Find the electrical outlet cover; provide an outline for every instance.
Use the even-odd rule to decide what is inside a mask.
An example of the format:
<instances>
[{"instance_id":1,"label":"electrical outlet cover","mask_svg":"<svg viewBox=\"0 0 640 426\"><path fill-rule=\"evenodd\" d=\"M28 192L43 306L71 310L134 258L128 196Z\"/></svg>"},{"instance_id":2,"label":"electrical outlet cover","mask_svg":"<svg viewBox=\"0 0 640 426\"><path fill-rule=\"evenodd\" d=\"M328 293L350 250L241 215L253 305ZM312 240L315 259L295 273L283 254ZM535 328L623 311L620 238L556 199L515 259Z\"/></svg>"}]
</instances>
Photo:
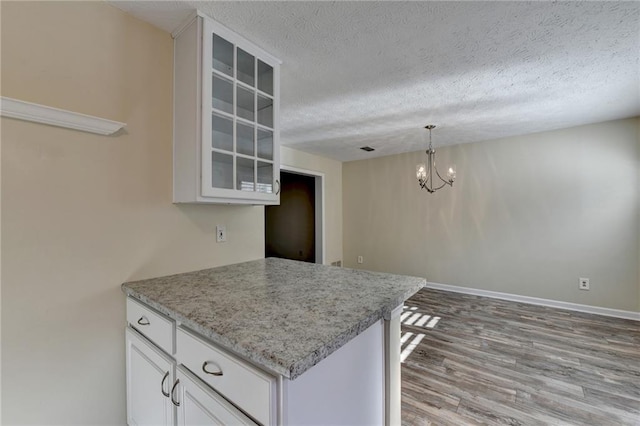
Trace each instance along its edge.
<instances>
[{"instance_id":1,"label":"electrical outlet cover","mask_svg":"<svg viewBox=\"0 0 640 426\"><path fill-rule=\"evenodd\" d=\"M579 278L579 289L582 290L589 290L590 288L589 278Z\"/></svg>"}]
</instances>

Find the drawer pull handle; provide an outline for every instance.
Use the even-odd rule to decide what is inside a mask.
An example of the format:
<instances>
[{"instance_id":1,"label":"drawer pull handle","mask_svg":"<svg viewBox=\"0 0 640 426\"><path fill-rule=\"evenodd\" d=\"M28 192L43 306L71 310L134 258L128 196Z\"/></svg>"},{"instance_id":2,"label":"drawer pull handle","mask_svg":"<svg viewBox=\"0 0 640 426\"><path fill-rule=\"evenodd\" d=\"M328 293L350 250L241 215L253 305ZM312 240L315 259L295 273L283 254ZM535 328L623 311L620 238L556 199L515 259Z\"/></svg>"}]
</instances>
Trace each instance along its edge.
<instances>
[{"instance_id":1,"label":"drawer pull handle","mask_svg":"<svg viewBox=\"0 0 640 426\"><path fill-rule=\"evenodd\" d=\"M161 390L162 394L166 397L169 397L170 395L169 393L164 391L165 382L169 375L169 371L167 371L164 376L161 383Z\"/></svg>"},{"instance_id":2,"label":"drawer pull handle","mask_svg":"<svg viewBox=\"0 0 640 426\"><path fill-rule=\"evenodd\" d=\"M216 372L207 371L206 366L210 363L209 361L205 361L202 366L202 369L204 373L216 376L223 376L223 374L222 370L220 370Z\"/></svg>"},{"instance_id":3,"label":"drawer pull handle","mask_svg":"<svg viewBox=\"0 0 640 426\"><path fill-rule=\"evenodd\" d=\"M138 324L143 326L150 325L150 321L144 316L143 316L139 318L137 322Z\"/></svg>"},{"instance_id":4,"label":"drawer pull handle","mask_svg":"<svg viewBox=\"0 0 640 426\"><path fill-rule=\"evenodd\" d=\"M172 403L177 407L181 406L180 405L180 402L177 402L174 398L174 392L176 388L179 383L179 379L177 379L174 384L171 391L171 396L170 398Z\"/></svg>"},{"instance_id":5,"label":"drawer pull handle","mask_svg":"<svg viewBox=\"0 0 640 426\"><path fill-rule=\"evenodd\" d=\"M276 195L279 195L280 193L280 182L281 181L277 180L276 179L277 187Z\"/></svg>"}]
</instances>

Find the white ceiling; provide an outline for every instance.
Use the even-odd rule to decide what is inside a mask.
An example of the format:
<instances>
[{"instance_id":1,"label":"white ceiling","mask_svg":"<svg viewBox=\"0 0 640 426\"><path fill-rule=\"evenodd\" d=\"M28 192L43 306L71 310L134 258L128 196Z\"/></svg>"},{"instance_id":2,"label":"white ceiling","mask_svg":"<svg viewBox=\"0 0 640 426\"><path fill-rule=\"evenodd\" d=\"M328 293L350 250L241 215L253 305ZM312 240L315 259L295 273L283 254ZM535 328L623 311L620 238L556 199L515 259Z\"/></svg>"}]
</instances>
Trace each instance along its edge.
<instances>
[{"instance_id":1,"label":"white ceiling","mask_svg":"<svg viewBox=\"0 0 640 426\"><path fill-rule=\"evenodd\" d=\"M113 5L170 33L195 7L281 59L281 142L297 149L345 161L425 149L423 126L432 123L438 126L433 132L434 146L481 141L640 115L640 2L327 2L111 1ZM367 144L377 149L369 154L358 148Z\"/></svg>"}]
</instances>

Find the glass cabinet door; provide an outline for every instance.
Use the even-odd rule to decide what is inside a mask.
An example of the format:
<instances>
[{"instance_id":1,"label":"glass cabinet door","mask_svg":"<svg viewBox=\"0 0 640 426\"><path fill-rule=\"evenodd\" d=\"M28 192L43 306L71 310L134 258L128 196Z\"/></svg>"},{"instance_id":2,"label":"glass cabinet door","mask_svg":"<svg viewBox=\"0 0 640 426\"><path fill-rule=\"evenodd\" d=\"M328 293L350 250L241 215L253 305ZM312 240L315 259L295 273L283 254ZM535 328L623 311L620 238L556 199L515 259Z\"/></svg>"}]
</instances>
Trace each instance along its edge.
<instances>
[{"instance_id":1,"label":"glass cabinet door","mask_svg":"<svg viewBox=\"0 0 640 426\"><path fill-rule=\"evenodd\" d=\"M214 33L209 33L208 37L212 37L212 55L211 68L209 72L211 80L211 140L209 144L211 151L211 188L241 191L257 194L273 194L278 170L274 162L274 129L275 125L274 108L274 68L237 45Z\"/></svg>"}]
</instances>

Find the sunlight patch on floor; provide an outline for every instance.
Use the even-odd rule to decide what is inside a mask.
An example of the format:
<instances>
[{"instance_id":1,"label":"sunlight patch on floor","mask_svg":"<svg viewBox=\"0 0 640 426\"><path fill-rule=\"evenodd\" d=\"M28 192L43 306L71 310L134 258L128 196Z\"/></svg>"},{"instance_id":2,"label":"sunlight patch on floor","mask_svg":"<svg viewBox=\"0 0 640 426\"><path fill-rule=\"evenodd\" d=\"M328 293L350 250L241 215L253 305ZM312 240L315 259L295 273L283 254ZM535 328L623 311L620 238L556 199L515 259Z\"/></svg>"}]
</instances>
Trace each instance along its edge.
<instances>
[{"instance_id":1,"label":"sunlight patch on floor","mask_svg":"<svg viewBox=\"0 0 640 426\"><path fill-rule=\"evenodd\" d=\"M431 329L435 328L441 319L441 317L424 314L417 312L418 308L405 305L403 308L404 311L401 315L400 320L402 324L410 326ZM409 332L401 333L401 361L403 364L406 359L415 349L425 336L426 334Z\"/></svg>"}]
</instances>

